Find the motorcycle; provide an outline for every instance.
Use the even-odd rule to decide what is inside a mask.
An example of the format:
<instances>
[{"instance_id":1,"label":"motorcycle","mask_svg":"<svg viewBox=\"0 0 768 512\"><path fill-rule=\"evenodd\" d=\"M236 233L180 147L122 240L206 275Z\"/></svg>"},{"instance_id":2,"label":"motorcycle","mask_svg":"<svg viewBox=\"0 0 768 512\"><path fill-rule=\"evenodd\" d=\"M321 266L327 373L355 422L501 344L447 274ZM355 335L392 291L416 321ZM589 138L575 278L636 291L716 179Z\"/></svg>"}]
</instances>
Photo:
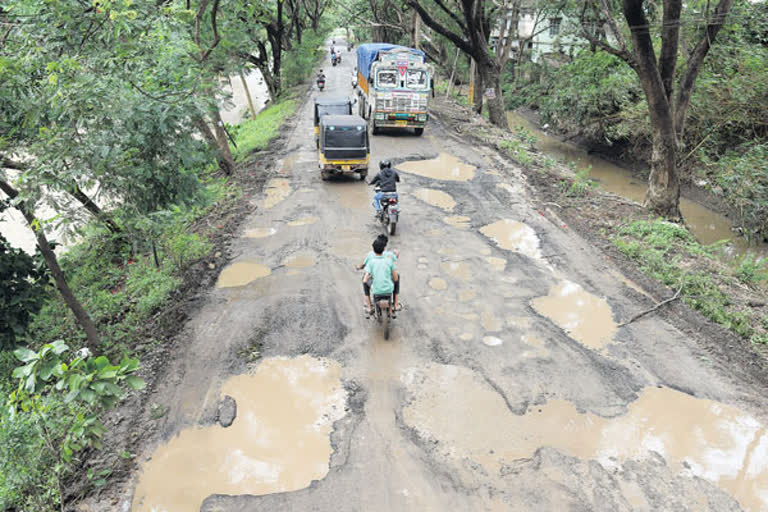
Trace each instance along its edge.
<instances>
[{"instance_id":1,"label":"motorcycle","mask_svg":"<svg viewBox=\"0 0 768 512\"><path fill-rule=\"evenodd\" d=\"M317 81L317 86L320 91L323 91L325 84L325 79L321 78L318 78Z\"/></svg>"},{"instance_id":2,"label":"motorcycle","mask_svg":"<svg viewBox=\"0 0 768 512\"><path fill-rule=\"evenodd\" d=\"M374 316L378 324L383 325L385 341L389 339L390 331L390 327L392 319L391 315L392 301L392 294L388 295L374 295L373 299L374 309Z\"/></svg>"},{"instance_id":3,"label":"motorcycle","mask_svg":"<svg viewBox=\"0 0 768 512\"><path fill-rule=\"evenodd\" d=\"M398 198L398 194L395 192L387 192L382 194L380 201L381 209L377 214L377 218L382 225L385 231L391 236L395 235L400 212ZM379 191L378 186L375 191Z\"/></svg>"}]
</instances>

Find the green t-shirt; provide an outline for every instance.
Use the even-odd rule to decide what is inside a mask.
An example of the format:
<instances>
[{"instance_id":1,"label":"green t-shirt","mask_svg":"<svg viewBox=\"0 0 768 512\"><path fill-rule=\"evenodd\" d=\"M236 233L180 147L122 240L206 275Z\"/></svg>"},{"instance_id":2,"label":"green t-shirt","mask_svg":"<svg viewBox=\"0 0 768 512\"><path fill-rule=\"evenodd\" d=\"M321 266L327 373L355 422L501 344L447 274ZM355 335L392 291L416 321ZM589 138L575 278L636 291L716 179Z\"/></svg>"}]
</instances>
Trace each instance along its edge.
<instances>
[{"instance_id":1,"label":"green t-shirt","mask_svg":"<svg viewBox=\"0 0 768 512\"><path fill-rule=\"evenodd\" d=\"M391 259L394 264L397 260L397 256L391 251L384 251L383 256L388 258ZM367 267L368 263L371 258L375 257L375 253L371 250L366 257L364 261L364 267Z\"/></svg>"},{"instance_id":2,"label":"green t-shirt","mask_svg":"<svg viewBox=\"0 0 768 512\"><path fill-rule=\"evenodd\" d=\"M392 259L385 255L378 256L374 255L366 259L367 262L365 270L372 276L373 280L371 288L373 295L386 295L391 294L394 290L394 283L392 277L392 271L394 268L394 263Z\"/></svg>"}]
</instances>

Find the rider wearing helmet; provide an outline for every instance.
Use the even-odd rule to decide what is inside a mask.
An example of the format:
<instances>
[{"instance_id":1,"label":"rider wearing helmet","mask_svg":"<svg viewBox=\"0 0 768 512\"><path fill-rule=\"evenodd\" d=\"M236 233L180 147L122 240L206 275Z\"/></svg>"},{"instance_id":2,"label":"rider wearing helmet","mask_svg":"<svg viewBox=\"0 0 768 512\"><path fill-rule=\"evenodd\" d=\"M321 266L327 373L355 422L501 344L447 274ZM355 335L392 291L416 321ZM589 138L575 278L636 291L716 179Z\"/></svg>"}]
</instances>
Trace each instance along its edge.
<instances>
[{"instance_id":1,"label":"rider wearing helmet","mask_svg":"<svg viewBox=\"0 0 768 512\"><path fill-rule=\"evenodd\" d=\"M380 201L385 193L395 194L397 198L397 187L396 183L400 181L399 174L393 169L390 160L383 160L379 162L380 171L369 183L369 185L379 184L380 190L374 195L373 204L378 214L381 210L381 206Z\"/></svg>"}]
</instances>

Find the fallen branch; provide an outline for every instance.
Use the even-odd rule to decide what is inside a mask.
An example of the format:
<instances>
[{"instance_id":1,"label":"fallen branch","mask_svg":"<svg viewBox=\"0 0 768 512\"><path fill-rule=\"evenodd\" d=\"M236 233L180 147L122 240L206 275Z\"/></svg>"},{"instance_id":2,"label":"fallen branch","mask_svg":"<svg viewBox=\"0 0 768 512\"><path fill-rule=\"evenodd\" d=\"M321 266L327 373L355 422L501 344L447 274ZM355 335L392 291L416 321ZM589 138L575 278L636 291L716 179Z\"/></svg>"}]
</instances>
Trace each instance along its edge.
<instances>
[{"instance_id":1,"label":"fallen branch","mask_svg":"<svg viewBox=\"0 0 768 512\"><path fill-rule=\"evenodd\" d=\"M682 290L682 284L672 297L661 302L657 304L653 307L642 312L637 314L629 320L618 325L618 327L622 327L628 325L642 317L658 309L664 305L673 301L679 298Z\"/></svg>"}]
</instances>

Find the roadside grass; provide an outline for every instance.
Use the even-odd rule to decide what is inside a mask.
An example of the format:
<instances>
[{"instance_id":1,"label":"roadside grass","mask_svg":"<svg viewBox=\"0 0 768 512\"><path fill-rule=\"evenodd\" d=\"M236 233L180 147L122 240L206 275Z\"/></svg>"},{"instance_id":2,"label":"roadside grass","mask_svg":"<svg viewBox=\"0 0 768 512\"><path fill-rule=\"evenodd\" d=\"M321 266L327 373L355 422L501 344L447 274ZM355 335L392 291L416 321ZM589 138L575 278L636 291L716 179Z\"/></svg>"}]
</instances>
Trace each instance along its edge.
<instances>
[{"instance_id":1,"label":"roadside grass","mask_svg":"<svg viewBox=\"0 0 768 512\"><path fill-rule=\"evenodd\" d=\"M655 220L635 220L621 225L611 237L614 245L619 251L638 264L645 273L673 289L680 290L680 298L688 305L713 321L731 330L741 337L754 343L768 343L768 323L735 298L733 282L737 281L746 287L752 286L768 273L768 266L753 258L745 258L742 263L731 267L719 263L716 257L718 245L704 246L697 242L695 238L685 227L661 219Z\"/></svg>"},{"instance_id":2,"label":"roadside grass","mask_svg":"<svg viewBox=\"0 0 768 512\"><path fill-rule=\"evenodd\" d=\"M277 136L284 121L294 113L298 104L297 99L285 99L264 109L253 119L242 122L237 125L230 127L230 131L237 145L231 145L234 158L238 161L242 161L252 152L266 149L270 141Z\"/></svg>"}]
</instances>

